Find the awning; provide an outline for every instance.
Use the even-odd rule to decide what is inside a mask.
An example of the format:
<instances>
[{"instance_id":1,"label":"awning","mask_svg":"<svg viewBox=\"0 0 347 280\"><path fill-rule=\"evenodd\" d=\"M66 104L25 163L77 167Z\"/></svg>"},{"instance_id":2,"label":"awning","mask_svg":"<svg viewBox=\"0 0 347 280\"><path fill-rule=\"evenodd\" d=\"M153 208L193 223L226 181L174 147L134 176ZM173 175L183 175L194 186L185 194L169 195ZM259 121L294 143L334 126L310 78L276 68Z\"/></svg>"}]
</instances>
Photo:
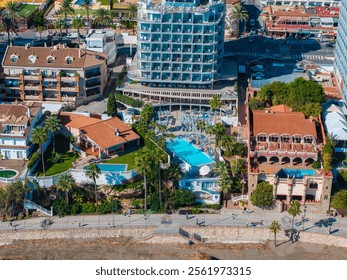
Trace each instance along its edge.
<instances>
[{"instance_id":1,"label":"awning","mask_svg":"<svg viewBox=\"0 0 347 280\"><path fill-rule=\"evenodd\" d=\"M321 23L333 23L333 18L326 18L322 17L321 19Z\"/></svg>"}]
</instances>

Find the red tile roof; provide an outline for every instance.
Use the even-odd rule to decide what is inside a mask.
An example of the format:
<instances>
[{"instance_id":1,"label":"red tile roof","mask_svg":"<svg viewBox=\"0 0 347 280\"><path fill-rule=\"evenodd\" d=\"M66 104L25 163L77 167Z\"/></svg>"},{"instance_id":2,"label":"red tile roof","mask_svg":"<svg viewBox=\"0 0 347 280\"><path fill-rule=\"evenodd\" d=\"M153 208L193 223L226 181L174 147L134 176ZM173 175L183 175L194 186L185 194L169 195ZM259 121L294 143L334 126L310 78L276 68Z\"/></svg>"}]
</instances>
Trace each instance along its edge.
<instances>
[{"instance_id":1,"label":"red tile roof","mask_svg":"<svg viewBox=\"0 0 347 280\"><path fill-rule=\"evenodd\" d=\"M59 118L61 121L62 125L73 128L75 128L79 129L85 126L93 124L101 122L100 121L100 119L93 118L85 116L80 114L65 112L61 112Z\"/></svg>"},{"instance_id":2,"label":"red tile roof","mask_svg":"<svg viewBox=\"0 0 347 280\"><path fill-rule=\"evenodd\" d=\"M275 106L266 110L253 110L253 135L256 135L260 133L264 133L268 134L275 133L280 135L283 134L287 134L291 135L298 134L302 136L307 135L313 135L317 140L317 134L315 121L310 121L312 120L306 118L302 112L291 112L289 107L283 105Z\"/></svg>"}]
</instances>

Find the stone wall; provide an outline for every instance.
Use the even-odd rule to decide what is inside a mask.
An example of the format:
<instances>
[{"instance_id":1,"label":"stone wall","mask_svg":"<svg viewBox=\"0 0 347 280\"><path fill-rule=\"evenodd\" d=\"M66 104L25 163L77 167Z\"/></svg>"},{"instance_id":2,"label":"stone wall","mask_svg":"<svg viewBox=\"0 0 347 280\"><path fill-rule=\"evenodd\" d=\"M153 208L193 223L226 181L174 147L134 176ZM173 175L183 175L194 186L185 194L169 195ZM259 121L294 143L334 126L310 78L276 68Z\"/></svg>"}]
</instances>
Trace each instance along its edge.
<instances>
[{"instance_id":1,"label":"stone wall","mask_svg":"<svg viewBox=\"0 0 347 280\"><path fill-rule=\"evenodd\" d=\"M80 228L60 230L53 230L49 229L45 230L36 230L0 231L0 245L8 244L9 241L20 240L71 238L101 238L124 237L131 237L140 242L157 243L184 243L186 239L176 235L161 234L156 236L155 231L155 227L149 226L143 227L93 228ZM273 235L268 228L236 228L224 226L206 227L185 226L180 228L192 237L194 233L204 239L206 243L247 243L264 242L275 239ZM334 235L324 235L316 233L300 232L298 237L299 242L318 244L347 248L347 238ZM277 236L277 240L289 240L284 231L281 231Z\"/></svg>"}]
</instances>

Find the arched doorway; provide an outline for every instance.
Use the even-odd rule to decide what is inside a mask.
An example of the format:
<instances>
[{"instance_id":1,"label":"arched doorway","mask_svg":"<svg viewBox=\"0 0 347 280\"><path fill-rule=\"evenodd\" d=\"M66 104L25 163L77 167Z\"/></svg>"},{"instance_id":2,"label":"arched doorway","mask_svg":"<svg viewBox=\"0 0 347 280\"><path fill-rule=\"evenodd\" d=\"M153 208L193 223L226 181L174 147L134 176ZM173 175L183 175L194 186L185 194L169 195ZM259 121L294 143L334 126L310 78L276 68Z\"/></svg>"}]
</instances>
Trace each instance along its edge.
<instances>
[{"instance_id":1,"label":"arched doorway","mask_svg":"<svg viewBox=\"0 0 347 280\"><path fill-rule=\"evenodd\" d=\"M291 164L290 163L290 158L288 157L283 157L281 161L281 165Z\"/></svg>"},{"instance_id":2,"label":"arched doorway","mask_svg":"<svg viewBox=\"0 0 347 280\"><path fill-rule=\"evenodd\" d=\"M258 164L266 164L267 162L267 158L264 156L260 156L258 159Z\"/></svg>"},{"instance_id":3,"label":"arched doorway","mask_svg":"<svg viewBox=\"0 0 347 280\"><path fill-rule=\"evenodd\" d=\"M313 164L314 160L311 158L307 158L304 163L306 165L304 166L309 166Z\"/></svg>"},{"instance_id":4,"label":"arched doorway","mask_svg":"<svg viewBox=\"0 0 347 280\"><path fill-rule=\"evenodd\" d=\"M297 157L293 159L293 165L301 165L303 161L302 160L301 158Z\"/></svg>"},{"instance_id":5,"label":"arched doorway","mask_svg":"<svg viewBox=\"0 0 347 280\"><path fill-rule=\"evenodd\" d=\"M279 162L279 158L275 156L271 157L269 160L269 162L272 166L274 164L278 164Z\"/></svg>"}]
</instances>

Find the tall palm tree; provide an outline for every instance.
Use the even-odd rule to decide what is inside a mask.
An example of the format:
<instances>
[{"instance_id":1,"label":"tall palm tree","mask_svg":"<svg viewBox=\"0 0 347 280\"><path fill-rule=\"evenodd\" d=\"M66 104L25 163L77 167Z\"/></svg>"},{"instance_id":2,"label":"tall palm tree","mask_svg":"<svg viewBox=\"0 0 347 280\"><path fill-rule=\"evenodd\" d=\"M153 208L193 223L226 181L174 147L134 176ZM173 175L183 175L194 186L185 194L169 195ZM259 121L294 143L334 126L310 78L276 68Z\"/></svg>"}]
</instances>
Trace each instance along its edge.
<instances>
[{"instance_id":1,"label":"tall palm tree","mask_svg":"<svg viewBox=\"0 0 347 280\"><path fill-rule=\"evenodd\" d=\"M45 122L45 127L46 131L48 131L52 134L53 142L53 153L57 152L56 151L55 142L55 133L59 131L61 127L60 119L59 119L55 116L50 116Z\"/></svg>"},{"instance_id":2,"label":"tall palm tree","mask_svg":"<svg viewBox=\"0 0 347 280\"><path fill-rule=\"evenodd\" d=\"M73 0L62 0L64 1L60 3L60 8L58 12L59 13L64 14L64 17L66 25L66 33L68 32L67 25L67 15L72 15L76 12L75 11L73 7Z\"/></svg>"},{"instance_id":3,"label":"tall palm tree","mask_svg":"<svg viewBox=\"0 0 347 280\"><path fill-rule=\"evenodd\" d=\"M76 183L74 178L72 175L68 173L64 173L59 177L57 182L56 184L56 188L61 191L65 192L67 205L68 203L69 205L69 192L75 187Z\"/></svg>"},{"instance_id":4,"label":"tall palm tree","mask_svg":"<svg viewBox=\"0 0 347 280\"><path fill-rule=\"evenodd\" d=\"M151 150L148 149L150 148L145 147L141 149L136 153L135 154L135 168L138 173L144 177L144 188L145 192L144 199L144 209L147 210L147 178L150 173L151 173L152 169L153 162L153 158L151 154Z\"/></svg>"},{"instance_id":5,"label":"tall palm tree","mask_svg":"<svg viewBox=\"0 0 347 280\"><path fill-rule=\"evenodd\" d=\"M218 186L222 193L222 197L223 197L226 202L228 200L224 198L228 198L230 192L232 188L233 179L231 175L230 168L229 164L225 162L218 162L215 166L214 172L219 173L220 175L219 184Z\"/></svg>"},{"instance_id":6,"label":"tall palm tree","mask_svg":"<svg viewBox=\"0 0 347 280\"><path fill-rule=\"evenodd\" d=\"M212 99L209 102L211 109L214 110L214 124L216 124L216 110L221 108L222 104L220 96L214 95Z\"/></svg>"},{"instance_id":7,"label":"tall palm tree","mask_svg":"<svg viewBox=\"0 0 347 280\"><path fill-rule=\"evenodd\" d=\"M276 241L276 237L279 232L281 228L280 229L280 225L279 221L273 221L270 226L269 228L270 230L274 235L274 244L276 248L277 246Z\"/></svg>"},{"instance_id":8,"label":"tall palm tree","mask_svg":"<svg viewBox=\"0 0 347 280\"><path fill-rule=\"evenodd\" d=\"M213 126L213 130L215 137L215 147L220 146L221 139L224 134L225 136L225 130L224 126L220 123L218 123Z\"/></svg>"},{"instance_id":9,"label":"tall palm tree","mask_svg":"<svg viewBox=\"0 0 347 280\"><path fill-rule=\"evenodd\" d=\"M240 22L244 21L245 22L248 20L249 16L247 10L246 11L242 5L234 5L231 12L228 16L230 21L235 20L237 23L236 27L237 31L237 36L238 38L240 34L239 29Z\"/></svg>"},{"instance_id":10,"label":"tall palm tree","mask_svg":"<svg viewBox=\"0 0 347 280\"><path fill-rule=\"evenodd\" d=\"M159 182L158 180L159 193L159 197L160 209L162 205L161 188L161 183L162 185L161 178L161 164L165 162L167 158L167 156L161 148L157 147L157 148L153 150L153 158L158 168L158 176Z\"/></svg>"},{"instance_id":11,"label":"tall palm tree","mask_svg":"<svg viewBox=\"0 0 347 280\"><path fill-rule=\"evenodd\" d=\"M94 4L93 0L82 0L82 3L78 5L81 7L81 8L86 10L87 22L87 35L88 33L89 28L90 26L89 15L89 11L94 5Z\"/></svg>"},{"instance_id":12,"label":"tall palm tree","mask_svg":"<svg viewBox=\"0 0 347 280\"><path fill-rule=\"evenodd\" d=\"M166 175L169 180L171 180L171 190L172 192L175 188L175 182L177 182L182 176L182 172L180 166L176 163L171 163L169 167L166 170Z\"/></svg>"},{"instance_id":13,"label":"tall palm tree","mask_svg":"<svg viewBox=\"0 0 347 280\"><path fill-rule=\"evenodd\" d=\"M296 200L292 200L289 207L288 212L292 217L292 228L291 239L294 243L294 221L295 217L301 213L300 206L300 202Z\"/></svg>"},{"instance_id":14,"label":"tall palm tree","mask_svg":"<svg viewBox=\"0 0 347 280\"><path fill-rule=\"evenodd\" d=\"M43 174L45 177L45 169L44 158L43 145L48 139L48 135L46 129L43 127L37 127L31 131L31 136L30 141L35 144L38 144L41 152L41 155Z\"/></svg>"},{"instance_id":15,"label":"tall palm tree","mask_svg":"<svg viewBox=\"0 0 347 280\"><path fill-rule=\"evenodd\" d=\"M135 29L134 31L136 21L137 11L137 6L133 4L131 4L129 5L128 14L129 18L132 23L133 34L135 34Z\"/></svg>"},{"instance_id":16,"label":"tall palm tree","mask_svg":"<svg viewBox=\"0 0 347 280\"><path fill-rule=\"evenodd\" d=\"M10 34L12 33L16 33L16 26L15 24L8 15L4 15L2 18L2 21L0 27L0 31L8 33L7 34L8 44L9 46L11 41Z\"/></svg>"},{"instance_id":17,"label":"tall palm tree","mask_svg":"<svg viewBox=\"0 0 347 280\"><path fill-rule=\"evenodd\" d=\"M60 43L62 40L62 29L67 28L67 25L65 20L61 19L57 19L54 24L56 26L54 27L60 30Z\"/></svg>"},{"instance_id":18,"label":"tall palm tree","mask_svg":"<svg viewBox=\"0 0 347 280\"><path fill-rule=\"evenodd\" d=\"M80 18L74 18L72 22L72 27L75 29L77 29L78 37L78 45L80 49L80 30L83 26L84 28L84 23L82 19Z\"/></svg>"},{"instance_id":19,"label":"tall palm tree","mask_svg":"<svg viewBox=\"0 0 347 280\"><path fill-rule=\"evenodd\" d=\"M16 22L16 19L19 13L19 6L18 2L14 1L8 1L5 6L6 7L5 12L6 16L7 14L13 22Z\"/></svg>"},{"instance_id":20,"label":"tall palm tree","mask_svg":"<svg viewBox=\"0 0 347 280\"><path fill-rule=\"evenodd\" d=\"M104 27L108 25L112 24L111 14L109 10L103 8L99 8L101 9L96 10L94 14L94 18L93 22L95 25Z\"/></svg>"},{"instance_id":21,"label":"tall palm tree","mask_svg":"<svg viewBox=\"0 0 347 280\"><path fill-rule=\"evenodd\" d=\"M101 174L101 171L97 164L93 163L90 163L86 168L85 173L88 178L92 179L94 183L95 197L96 207L98 213L98 201L97 188L96 179L99 178L99 174Z\"/></svg>"}]
</instances>

